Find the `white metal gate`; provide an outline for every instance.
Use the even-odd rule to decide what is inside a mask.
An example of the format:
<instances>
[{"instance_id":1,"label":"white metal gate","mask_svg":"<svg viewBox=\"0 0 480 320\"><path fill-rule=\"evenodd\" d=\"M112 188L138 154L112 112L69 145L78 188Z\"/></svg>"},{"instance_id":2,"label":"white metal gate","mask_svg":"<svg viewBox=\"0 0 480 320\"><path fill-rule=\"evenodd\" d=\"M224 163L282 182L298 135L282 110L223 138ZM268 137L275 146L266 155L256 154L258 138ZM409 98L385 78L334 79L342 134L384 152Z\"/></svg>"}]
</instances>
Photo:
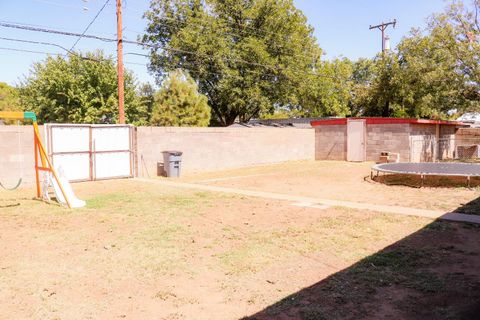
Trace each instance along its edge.
<instances>
[{"instance_id":1,"label":"white metal gate","mask_svg":"<svg viewBox=\"0 0 480 320\"><path fill-rule=\"evenodd\" d=\"M45 131L47 151L55 168L61 166L70 181L88 181L104 179L123 178L134 177L134 127L130 125L96 125L82 124L78 125L74 124L45 124Z\"/></svg>"}]
</instances>

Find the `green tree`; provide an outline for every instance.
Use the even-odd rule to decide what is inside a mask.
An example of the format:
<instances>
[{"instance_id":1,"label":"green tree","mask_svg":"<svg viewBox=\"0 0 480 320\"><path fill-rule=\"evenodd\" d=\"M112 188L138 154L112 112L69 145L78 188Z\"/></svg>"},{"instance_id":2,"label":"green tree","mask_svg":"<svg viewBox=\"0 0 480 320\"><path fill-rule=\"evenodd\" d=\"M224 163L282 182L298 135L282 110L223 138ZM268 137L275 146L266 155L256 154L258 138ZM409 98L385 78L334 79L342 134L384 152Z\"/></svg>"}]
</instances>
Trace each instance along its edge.
<instances>
[{"instance_id":1,"label":"green tree","mask_svg":"<svg viewBox=\"0 0 480 320\"><path fill-rule=\"evenodd\" d=\"M352 64L350 60L345 59L334 59L330 61L322 61L318 62L315 71L305 76L305 80L300 88L299 99L299 104L298 108L303 111L304 115L308 117L345 116L350 115L349 102L351 98L351 86Z\"/></svg>"},{"instance_id":2,"label":"green tree","mask_svg":"<svg viewBox=\"0 0 480 320\"><path fill-rule=\"evenodd\" d=\"M365 114L365 111L369 109L372 102L372 96L370 90L372 84L375 76L374 60L362 58L352 63L351 86L351 90L349 104L349 108L352 116L361 116Z\"/></svg>"},{"instance_id":3,"label":"green tree","mask_svg":"<svg viewBox=\"0 0 480 320\"><path fill-rule=\"evenodd\" d=\"M6 83L0 82L0 111L18 111L22 109L20 105L20 103L18 91L15 87L10 86Z\"/></svg>"},{"instance_id":4,"label":"green tree","mask_svg":"<svg viewBox=\"0 0 480 320\"><path fill-rule=\"evenodd\" d=\"M237 119L244 122L261 114L271 113L276 108L297 108L300 104L301 90L305 90L305 76L314 72L321 55L321 50L316 43L312 28L307 25L306 18L301 11L294 7L292 0L152 0L149 11L145 13L148 24L143 40L150 49L151 59L150 69L160 79L169 71L179 68L186 69L199 84L199 91L207 96L212 110L212 123L224 126L230 125Z\"/></svg>"},{"instance_id":5,"label":"green tree","mask_svg":"<svg viewBox=\"0 0 480 320\"><path fill-rule=\"evenodd\" d=\"M444 13L434 15L427 20L427 25L423 30L414 29L400 42L395 51L378 55L374 60L362 59L354 63L352 78L353 86L350 107L353 115L376 116L447 118L451 109L456 109L460 112L480 110L480 86L479 48L480 33L478 15L480 0L474 0L471 6L466 6L459 0L450 5Z\"/></svg>"},{"instance_id":6,"label":"green tree","mask_svg":"<svg viewBox=\"0 0 480 320\"><path fill-rule=\"evenodd\" d=\"M350 80L349 108L352 116L373 116L392 117L405 116L402 112L402 108L396 103L397 88L394 81L399 69L397 55L390 52L378 54L374 59L360 59L352 64L352 70Z\"/></svg>"},{"instance_id":7,"label":"green tree","mask_svg":"<svg viewBox=\"0 0 480 320\"><path fill-rule=\"evenodd\" d=\"M198 127L208 126L211 115L207 97L199 93L197 85L189 75L179 70L170 73L168 78L164 82L162 87L156 95L151 118L151 125L168 126L200 126Z\"/></svg>"},{"instance_id":8,"label":"green tree","mask_svg":"<svg viewBox=\"0 0 480 320\"><path fill-rule=\"evenodd\" d=\"M142 110L143 111L144 111L146 115L145 120L146 123L150 123L150 119L153 109L155 98L155 90L153 86L149 83L142 83L137 89L137 94Z\"/></svg>"},{"instance_id":9,"label":"green tree","mask_svg":"<svg viewBox=\"0 0 480 320\"><path fill-rule=\"evenodd\" d=\"M447 118L450 110L455 109L459 111L480 110L480 69L479 65L480 57L480 32L478 18L479 0L474 0L472 9L459 2L452 3L444 13L435 15L429 19L425 30L413 29L409 36L404 38L397 47L398 68L392 76L391 87L395 87L395 104L399 107L395 112L414 117Z\"/></svg>"},{"instance_id":10,"label":"green tree","mask_svg":"<svg viewBox=\"0 0 480 320\"><path fill-rule=\"evenodd\" d=\"M101 51L87 53L82 57L76 54L66 57L49 57L45 60L34 64L30 75L23 80L20 87L20 97L23 105L28 109L36 112L40 122L75 123L116 123L118 118L117 70L113 59L104 55ZM125 113L127 123L142 124L147 123L147 116L145 108L140 102L136 93L134 78L131 72L125 71Z\"/></svg>"}]
</instances>

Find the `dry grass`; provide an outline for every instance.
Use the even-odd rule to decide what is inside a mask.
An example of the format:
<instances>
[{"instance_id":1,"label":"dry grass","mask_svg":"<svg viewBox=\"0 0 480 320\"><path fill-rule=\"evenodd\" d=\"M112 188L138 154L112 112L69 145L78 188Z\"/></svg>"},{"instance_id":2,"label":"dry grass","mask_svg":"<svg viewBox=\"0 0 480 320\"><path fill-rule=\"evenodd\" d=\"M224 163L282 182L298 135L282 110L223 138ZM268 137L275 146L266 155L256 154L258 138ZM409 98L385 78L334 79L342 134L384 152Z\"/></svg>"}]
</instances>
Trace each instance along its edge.
<instances>
[{"instance_id":1,"label":"dry grass","mask_svg":"<svg viewBox=\"0 0 480 320\"><path fill-rule=\"evenodd\" d=\"M32 191L0 192L0 279L0 319L22 318L39 319L236 319L253 314L308 286L323 281L332 275L425 228L434 232L451 232L427 219L380 214L367 211L333 208L323 210L295 207L286 202L167 188L132 180L117 180L73 185L79 197L88 201L88 207L72 211L31 199ZM397 256L386 255L384 264L387 269L397 260ZM313 309L305 312L305 319L318 313ZM406 265L405 277L412 276L411 267ZM412 280L412 287L422 290L421 284ZM300 174L308 174L313 168L307 166ZM270 319L276 319L283 307ZM385 277L393 276L386 269ZM334 288L336 295L345 295ZM322 309L321 314L332 315ZM378 265L378 259L369 261ZM366 275L375 278L375 272ZM422 255L427 261L430 255Z\"/></svg>"},{"instance_id":2,"label":"dry grass","mask_svg":"<svg viewBox=\"0 0 480 320\"><path fill-rule=\"evenodd\" d=\"M321 198L352 201L375 204L401 206L416 208L447 211L456 209L480 197L480 188L468 188L465 179L458 179L450 183L445 183L444 179L427 178L426 188L409 187L408 185L418 186L420 181L404 181L407 185L387 185L370 180L370 169L373 163L354 163L335 161L301 161L280 164L239 169L211 173L193 174L181 179L185 181L262 191L267 191ZM442 182L434 187L431 181Z\"/></svg>"}]
</instances>

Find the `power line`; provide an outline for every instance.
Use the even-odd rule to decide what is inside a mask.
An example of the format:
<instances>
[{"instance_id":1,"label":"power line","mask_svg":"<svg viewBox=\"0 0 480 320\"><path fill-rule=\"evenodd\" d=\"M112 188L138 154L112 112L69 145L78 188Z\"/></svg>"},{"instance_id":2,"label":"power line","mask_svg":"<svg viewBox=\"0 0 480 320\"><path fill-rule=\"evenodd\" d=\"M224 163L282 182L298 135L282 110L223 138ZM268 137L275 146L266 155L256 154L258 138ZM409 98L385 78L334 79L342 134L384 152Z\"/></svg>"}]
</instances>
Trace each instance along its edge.
<instances>
[{"instance_id":1,"label":"power line","mask_svg":"<svg viewBox=\"0 0 480 320\"><path fill-rule=\"evenodd\" d=\"M68 36L81 36L85 38L95 39L106 42L116 42L119 40L110 38L102 37L94 35L81 34L77 33L50 29L21 25L17 24L7 23L0 22L0 26L25 30L31 31L63 35ZM195 55L210 58L211 56L207 54L202 55L196 52L194 52L176 48L162 48L162 50L171 51L182 53ZM223 58L223 60L227 61L236 62L269 68L274 68L274 67L258 63L246 61L241 59ZM144 42L135 41L129 40L124 40L121 42L125 43L143 46L152 48L159 49L158 46L149 44Z\"/></svg>"},{"instance_id":2,"label":"power line","mask_svg":"<svg viewBox=\"0 0 480 320\"><path fill-rule=\"evenodd\" d=\"M180 66L180 68L190 71L194 71L211 74L221 76L230 77L243 78L242 76L238 75L234 75L223 73L213 72L205 70L200 70L201 65L197 64L199 63L193 63L191 62L187 64L183 62ZM275 75L261 72L257 72L250 70L243 70L244 72L259 76L265 76L278 77ZM129 53L125 53L125 55L132 55L146 57L151 57L148 55L139 53L131 52L127 52ZM196 66L196 69L193 69L192 66Z\"/></svg>"},{"instance_id":3,"label":"power line","mask_svg":"<svg viewBox=\"0 0 480 320\"><path fill-rule=\"evenodd\" d=\"M68 52L69 53L74 53L62 46L54 43L47 42L43 42L37 41L27 40L12 38L0 37L0 40L12 41L17 42L27 43L44 45L53 46L57 47Z\"/></svg>"},{"instance_id":4,"label":"power line","mask_svg":"<svg viewBox=\"0 0 480 320\"><path fill-rule=\"evenodd\" d=\"M8 24L19 25L25 26L42 28L47 29L56 29L60 27L55 26L55 27L43 25L33 24L31 24L23 22L17 22L5 20L0 20L0 23L4 23ZM111 33L97 32L95 33L98 35L107 35L109 36L113 35ZM67 29L63 29L67 32L75 32L74 30L66 28Z\"/></svg>"},{"instance_id":5,"label":"power line","mask_svg":"<svg viewBox=\"0 0 480 320\"><path fill-rule=\"evenodd\" d=\"M106 0L106 1L102 7L100 9L92 20L87 26L82 33L82 36L79 37L70 49L70 51L72 51L88 30L90 27L95 21L104 9L109 2L111 0Z\"/></svg>"},{"instance_id":6,"label":"power line","mask_svg":"<svg viewBox=\"0 0 480 320\"><path fill-rule=\"evenodd\" d=\"M76 9L80 9L85 10L86 8L79 7L77 6L68 5L56 2L45 0L32 0L32 1L40 3L42 3L59 7L69 8Z\"/></svg>"},{"instance_id":7,"label":"power line","mask_svg":"<svg viewBox=\"0 0 480 320\"><path fill-rule=\"evenodd\" d=\"M185 20L181 20L176 18L160 16L155 18L164 21L171 21L178 22L184 25L191 24L199 26L205 28L207 27L214 32L220 34L234 36L238 37L247 36L256 36L271 35L276 36L278 32L268 31L260 31L256 28L245 24L242 28L224 25L223 26L235 31L235 32L228 31L224 31L218 30L219 26L215 26L210 23L204 23L209 20L202 19L198 17L190 16ZM141 14L143 15L145 12L138 10L125 7L126 10ZM130 31L138 34L142 34L144 32L138 32L140 31L130 29ZM276 44L280 47L284 47L280 44ZM246 29L253 31L249 33ZM243 35L238 34L242 33Z\"/></svg>"},{"instance_id":8,"label":"power line","mask_svg":"<svg viewBox=\"0 0 480 320\"><path fill-rule=\"evenodd\" d=\"M21 25L17 24L7 23L0 22L0 26L38 32L40 32L70 36L81 36L81 34L72 32L68 32L57 30L42 28ZM186 50L175 48L159 48L158 46L143 42L127 40L124 40L121 42L156 49L194 55L208 59L212 57L211 55L207 54L203 54ZM241 59L230 58L226 57L222 57L220 60L246 64L244 65L249 65L261 67L275 71L283 70L284 68L278 66L274 66L260 63L252 62ZM82 37L94 39L106 42L116 42L119 40L110 38L102 37L94 35L88 35L86 34ZM339 78L320 74L316 73L311 73L300 71L299 73L312 76L330 78L340 80Z\"/></svg>"},{"instance_id":9,"label":"power line","mask_svg":"<svg viewBox=\"0 0 480 320\"><path fill-rule=\"evenodd\" d=\"M16 42L27 43L43 45L54 46L63 50L64 50L70 54L77 56L82 59L86 60L90 60L99 62L100 60L95 58L85 57L81 55L69 50L62 46L54 43L48 42L36 41L13 38L0 37L0 40L12 41ZM101 59L101 60L105 60L106 59Z\"/></svg>"},{"instance_id":10,"label":"power line","mask_svg":"<svg viewBox=\"0 0 480 320\"><path fill-rule=\"evenodd\" d=\"M63 56L64 54L48 52L40 51L36 51L28 50L13 48L4 47L0 47L0 50L12 51L19 52L33 53L38 54L55 55L59 56Z\"/></svg>"},{"instance_id":11,"label":"power line","mask_svg":"<svg viewBox=\"0 0 480 320\"><path fill-rule=\"evenodd\" d=\"M25 25L22 25L14 23L8 23L0 22L0 26L6 27L9 28L13 28L30 31L47 33L63 35L68 36L73 36L77 37L81 36L85 38L95 39L98 40L106 42L115 42L116 40L114 39L92 35L86 35L88 34L83 35L79 33L63 31L56 30L44 28Z\"/></svg>"},{"instance_id":12,"label":"power line","mask_svg":"<svg viewBox=\"0 0 480 320\"><path fill-rule=\"evenodd\" d=\"M188 17L187 21L182 20L174 18L168 17L162 16L164 17L156 17L156 19L167 21L172 21L181 23L185 25L185 24L189 23L204 27L210 27L213 31L217 31L218 26L214 26L210 24L209 25L202 23L207 21L198 17L190 16ZM232 27L231 25L227 27L238 32L240 32L248 36L257 35L255 36L260 36L262 32L260 32L257 28L251 27L253 26L244 25L244 29ZM127 10L144 15L142 14L146 13L138 10L134 9L127 8ZM268 32L263 30L263 34L270 35L275 35L278 33L270 31ZM227 32L227 33L223 32L222 34L240 36L238 33ZM245 29L253 30L253 33L248 33ZM197 22L193 22L196 20Z\"/></svg>"}]
</instances>

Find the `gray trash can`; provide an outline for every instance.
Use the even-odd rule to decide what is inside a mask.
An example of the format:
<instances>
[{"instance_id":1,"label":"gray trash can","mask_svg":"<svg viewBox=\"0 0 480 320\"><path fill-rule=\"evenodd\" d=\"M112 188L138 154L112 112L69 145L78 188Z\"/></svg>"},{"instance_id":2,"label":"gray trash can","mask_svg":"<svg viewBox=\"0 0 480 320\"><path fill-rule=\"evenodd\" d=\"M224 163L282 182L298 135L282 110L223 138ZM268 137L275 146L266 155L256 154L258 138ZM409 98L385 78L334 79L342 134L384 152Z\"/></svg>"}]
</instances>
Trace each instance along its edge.
<instances>
[{"instance_id":1,"label":"gray trash can","mask_svg":"<svg viewBox=\"0 0 480 320\"><path fill-rule=\"evenodd\" d=\"M167 177L180 177L181 167L182 152L178 151L165 151L163 152L164 162L164 169Z\"/></svg>"}]
</instances>

